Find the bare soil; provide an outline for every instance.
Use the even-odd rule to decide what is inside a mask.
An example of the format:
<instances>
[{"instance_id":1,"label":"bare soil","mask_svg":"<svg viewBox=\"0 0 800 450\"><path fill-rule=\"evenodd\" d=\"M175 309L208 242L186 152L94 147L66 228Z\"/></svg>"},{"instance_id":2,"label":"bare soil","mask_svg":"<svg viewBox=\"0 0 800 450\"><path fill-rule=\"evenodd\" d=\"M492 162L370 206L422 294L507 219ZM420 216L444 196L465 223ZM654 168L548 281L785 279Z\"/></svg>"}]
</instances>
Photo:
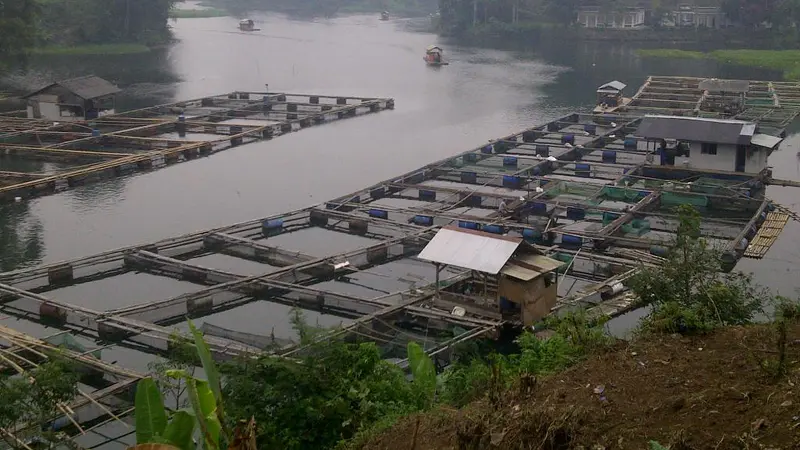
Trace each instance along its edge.
<instances>
[{"instance_id":1,"label":"bare soil","mask_svg":"<svg viewBox=\"0 0 800 450\"><path fill-rule=\"evenodd\" d=\"M444 409L406 418L393 428L378 436L363 448L370 450L485 449L649 449L648 441L655 440L673 450L706 449L800 449L800 324L788 326L784 372L777 375L779 333L774 325L731 328L703 337L660 336L637 340L608 353L595 356L559 375L537 380L528 378L519 381L513 389L472 404L462 410Z\"/></svg>"}]
</instances>

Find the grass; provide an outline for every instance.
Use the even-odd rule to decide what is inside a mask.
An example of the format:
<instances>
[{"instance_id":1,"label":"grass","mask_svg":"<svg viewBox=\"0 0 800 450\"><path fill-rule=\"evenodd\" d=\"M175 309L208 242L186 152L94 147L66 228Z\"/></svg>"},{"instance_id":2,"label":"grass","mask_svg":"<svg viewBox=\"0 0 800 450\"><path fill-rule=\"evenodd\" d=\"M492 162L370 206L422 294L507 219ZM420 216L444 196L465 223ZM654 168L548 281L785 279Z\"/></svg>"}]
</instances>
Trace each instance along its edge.
<instances>
[{"instance_id":1,"label":"grass","mask_svg":"<svg viewBox=\"0 0 800 450\"><path fill-rule=\"evenodd\" d=\"M31 49L31 54L48 56L59 55L122 55L148 53L150 48L142 44L93 44L91 45L63 46L48 46Z\"/></svg>"},{"instance_id":2,"label":"grass","mask_svg":"<svg viewBox=\"0 0 800 450\"><path fill-rule=\"evenodd\" d=\"M795 81L800 80L800 50L750 50L746 49L732 50L718 50L707 53L674 49L638 49L637 54L644 57L678 58L701 59L711 59L723 63L770 69L782 71L785 79Z\"/></svg>"},{"instance_id":3,"label":"grass","mask_svg":"<svg viewBox=\"0 0 800 450\"><path fill-rule=\"evenodd\" d=\"M169 15L170 18L204 18L223 17L229 15L226 11L216 8L209 8L205 9L174 9L170 10Z\"/></svg>"},{"instance_id":4,"label":"grass","mask_svg":"<svg viewBox=\"0 0 800 450\"><path fill-rule=\"evenodd\" d=\"M639 56L646 57L675 58L700 59L708 57L707 55L701 52L676 49L637 49L636 52Z\"/></svg>"}]
</instances>

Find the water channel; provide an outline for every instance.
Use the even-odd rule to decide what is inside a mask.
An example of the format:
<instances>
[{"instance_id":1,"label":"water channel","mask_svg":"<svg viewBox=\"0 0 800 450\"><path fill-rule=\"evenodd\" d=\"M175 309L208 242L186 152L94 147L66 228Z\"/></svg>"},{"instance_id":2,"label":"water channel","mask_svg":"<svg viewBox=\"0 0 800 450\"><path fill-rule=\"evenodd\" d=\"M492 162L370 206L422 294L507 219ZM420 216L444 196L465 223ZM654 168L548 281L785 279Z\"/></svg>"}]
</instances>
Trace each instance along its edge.
<instances>
[{"instance_id":1,"label":"water channel","mask_svg":"<svg viewBox=\"0 0 800 450\"><path fill-rule=\"evenodd\" d=\"M648 74L777 79L778 73L724 66L708 61L683 62L639 59L629 47L605 44L565 44L560 48L531 48L523 52L459 47L432 34L413 31L414 21L381 22L371 15L308 21L291 20L277 15L254 16L262 32L239 33L236 18L180 19L172 23L177 43L167 48L140 55L104 57L52 57L33 59L26 68L3 78L4 89L30 90L54 80L93 73L113 81L125 90L118 102L125 109L240 90L262 90L267 82L271 91L395 97L397 109L317 127L269 141L247 145L204 159L137 176L115 179L0 209L0 261L4 270L72 258L260 217L315 204L481 144L490 139L593 105L595 87L615 78L637 88ZM100 310L177 295L198 288L187 283L145 275L131 274L97 283L59 290L48 295ZM764 261L743 260L737 268L755 274L757 281L787 296L800 285L796 263L800 258L800 225L792 222ZM285 308L263 304L258 311L247 307L227 312L217 324L252 332L286 332ZM800 175L800 135L792 133L771 160L776 178L798 179ZM434 42L443 44L451 64L438 70L424 66L421 59L423 48ZM315 254L326 254L341 242L312 238L291 246ZM790 188L770 188L768 196L798 211L797 193ZM3 317L0 323L39 335L49 334L38 326ZM118 359L133 368L142 368L146 361L122 349ZM227 267L218 260L212 266L248 274L248 267ZM630 326L632 318L625 318L618 327Z\"/></svg>"}]
</instances>

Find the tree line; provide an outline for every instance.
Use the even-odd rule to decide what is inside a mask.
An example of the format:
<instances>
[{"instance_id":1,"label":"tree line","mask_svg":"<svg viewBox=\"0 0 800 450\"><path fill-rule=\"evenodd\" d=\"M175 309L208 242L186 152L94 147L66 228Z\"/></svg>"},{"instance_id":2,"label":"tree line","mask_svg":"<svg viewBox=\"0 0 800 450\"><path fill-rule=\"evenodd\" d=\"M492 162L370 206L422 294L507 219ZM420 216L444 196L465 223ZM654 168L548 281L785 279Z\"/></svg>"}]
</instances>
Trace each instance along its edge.
<instances>
[{"instance_id":1,"label":"tree line","mask_svg":"<svg viewBox=\"0 0 800 450\"><path fill-rule=\"evenodd\" d=\"M627 0L438 0L441 17L441 25L445 31L460 31L490 22L512 24L519 22L535 22L567 25L575 22L579 9L583 7L597 7L609 13L619 12L631 6L644 7L648 10L648 21L653 25L658 25L666 14L678 9L679 5L693 3L680 0L650 0L646 2ZM763 25L775 27L792 26L800 21L800 0L718 0L715 5L734 22L743 26L759 26ZM698 2L698 6L715 6L713 2Z\"/></svg>"},{"instance_id":2,"label":"tree line","mask_svg":"<svg viewBox=\"0 0 800 450\"><path fill-rule=\"evenodd\" d=\"M65 46L89 44L125 43L140 43L150 45L163 42L169 37L167 21L170 9L176 0L12 0L0 2L0 55L4 56L21 54L32 47L52 45Z\"/></svg>"},{"instance_id":3,"label":"tree line","mask_svg":"<svg viewBox=\"0 0 800 450\"><path fill-rule=\"evenodd\" d=\"M245 13L249 11L274 11L301 16L332 16L336 14L359 13L372 13L387 10L391 15L406 16L420 16L435 12L437 7L437 0L267 0L206 0L213 6L237 13Z\"/></svg>"}]
</instances>

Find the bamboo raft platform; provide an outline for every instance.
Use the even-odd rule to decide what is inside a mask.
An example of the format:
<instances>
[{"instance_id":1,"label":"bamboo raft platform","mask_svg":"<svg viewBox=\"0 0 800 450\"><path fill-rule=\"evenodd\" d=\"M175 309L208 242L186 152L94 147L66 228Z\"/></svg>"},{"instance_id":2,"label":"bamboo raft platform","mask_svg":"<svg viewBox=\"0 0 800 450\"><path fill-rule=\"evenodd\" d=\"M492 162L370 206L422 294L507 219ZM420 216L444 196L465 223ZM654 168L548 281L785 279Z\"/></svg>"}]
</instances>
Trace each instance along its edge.
<instances>
[{"instance_id":1,"label":"bamboo raft platform","mask_svg":"<svg viewBox=\"0 0 800 450\"><path fill-rule=\"evenodd\" d=\"M450 267L437 276L435 267L417 256L441 228L450 226L519 238L564 265L557 272L558 302L552 314L584 308L592 315L619 316L637 305L626 283L640 268L661 265L678 228L677 205L694 204L702 215L701 236L724 247L728 270L742 257L752 255L774 242L761 242L781 230L790 215L763 195L772 178L768 170L753 174L659 165L634 142L641 117L628 111L617 114L571 114L509 135L330 201L285 213L69 260L0 274L0 310L8 316L53 327L82 339L154 355L168 355L176 333L190 316L203 328L214 359L223 360L266 352L292 358L309 350L290 335L275 335L264 317L283 322L274 307L299 308L318 317L336 318L342 322L323 337L376 342L387 357L404 366L405 344L415 340L440 361L448 361L453 345L497 333L500 328L516 322L500 313L489 284L475 272ZM152 137L166 130L174 130L177 114L184 114L187 127L207 132L222 126L217 110L204 109L203 100L128 112L102 119L107 153L121 153L115 141L152 149ZM59 298L63 290L132 276L144 284L166 279L185 283L184 294L141 299L124 306L92 308ZM3 144L45 151L94 152L99 136L74 136L62 142L59 133L78 131L62 127L42 134L49 146ZM249 108L251 101L223 98L226 111ZM480 282L491 295L466 290ZM356 99L379 102L376 109L394 107L391 101ZM237 314L233 328L223 320L232 312ZM308 241L331 244L308 249ZM111 165L127 157L107 156ZM257 125L254 140L267 129ZM132 383L140 376L130 373L126 379ZM319 100L309 97L306 104L315 106Z\"/></svg>"},{"instance_id":2,"label":"bamboo raft platform","mask_svg":"<svg viewBox=\"0 0 800 450\"><path fill-rule=\"evenodd\" d=\"M649 114L659 114L706 117L711 118L731 118L758 122L762 129L771 128L781 134L784 128L800 114L800 85L793 82L776 82L741 80L723 80L694 77L650 76L639 90L626 105L617 109L617 113L640 115ZM704 89L709 87L714 90Z\"/></svg>"},{"instance_id":3,"label":"bamboo raft platform","mask_svg":"<svg viewBox=\"0 0 800 450\"><path fill-rule=\"evenodd\" d=\"M790 215L782 211L774 211L767 214L766 219L760 228L757 234L755 235L744 253L744 257L755 259L761 259L764 257L780 235L788 222Z\"/></svg>"},{"instance_id":4,"label":"bamboo raft platform","mask_svg":"<svg viewBox=\"0 0 800 450\"><path fill-rule=\"evenodd\" d=\"M394 108L394 100L386 98L338 97L308 94L236 92L227 94L146 108L105 116L90 122L58 123L0 115L0 170L4 159L21 159L58 163L61 168L56 172L25 179L0 171L0 204L51 194L101 180L152 170L210 155L224 150L336 120Z\"/></svg>"},{"instance_id":5,"label":"bamboo raft platform","mask_svg":"<svg viewBox=\"0 0 800 450\"><path fill-rule=\"evenodd\" d=\"M98 433L97 428L112 421L123 422L124 426L132 429L132 414L136 384L144 375L105 361L95 356L100 350L87 352L56 345L48 341L57 340L63 332L44 339L38 339L7 327L0 325L0 369L7 373L30 377L30 372L44 362L55 360L67 361L72 369L80 374L78 395L72 402L59 405L58 411L53 411L52 416L47 424L20 424L14 429L0 429L10 441L17 441L17 448L26 448L26 437L30 428L46 425L54 431L64 433L67 437L100 440L105 440L105 436ZM75 442L80 449L80 442Z\"/></svg>"},{"instance_id":6,"label":"bamboo raft platform","mask_svg":"<svg viewBox=\"0 0 800 450\"><path fill-rule=\"evenodd\" d=\"M461 294L461 289L475 278L470 271L450 270L439 286L443 294L436 298L433 266L415 258L441 227L452 225L521 237L549 256L569 264L559 276L559 310L586 308L616 316L634 305L623 283L643 264L658 265L678 226L674 207L687 202L701 205L714 200L714 209L702 208L704 237L727 244L732 262L741 257L741 234L751 239L769 202L762 197L741 195L761 190L768 173L753 175L650 165L645 153L624 142L635 130L639 120L619 116L571 114L531 128L320 205L247 222L58 263L0 274L0 301L5 314L48 323L103 342L111 342L155 354L167 353L174 328L190 316L224 328L215 318L228 311L269 302L341 318L348 335L384 343L388 357L410 340L418 340L444 358L453 343L492 332L507 321L483 297ZM104 310L82 307L48 294L68 286L88 284L130 273L178 279L198 288L177 296ZM213 355L223 360L262 350L249 344L217 336L208 336ZM305 253L294 246L316 233L328 234L326 241L353 242L346 251ZM252 276L206 262L215 254L256 264ZM396 271L413 269L416 279L409 284ZM264 336L270 334L268 329L236 331ZM292 354L300 349L290 345L275 353ZM451 313L457 305L467 312L462 316Z\"/></svg>"}]
</instances>

